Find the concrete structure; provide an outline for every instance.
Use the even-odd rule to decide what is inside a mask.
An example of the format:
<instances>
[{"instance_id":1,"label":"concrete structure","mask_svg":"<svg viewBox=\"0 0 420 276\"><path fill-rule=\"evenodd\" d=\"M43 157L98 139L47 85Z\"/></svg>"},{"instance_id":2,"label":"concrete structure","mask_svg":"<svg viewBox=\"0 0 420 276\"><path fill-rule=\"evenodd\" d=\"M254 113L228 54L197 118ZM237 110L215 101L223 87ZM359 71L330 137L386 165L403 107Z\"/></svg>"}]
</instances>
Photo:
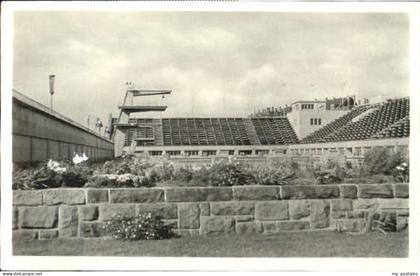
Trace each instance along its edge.
<instances>
[{"instance_id":1,"label":"concrete structure","mask_svg":"<svg viewBox=\"0 0 420 276\"><path fill-rule=\"evenodd\" d=\"M123 104L119 106L120 112L119 116L115 123L113 124L112 137L115 143L115 157L121 156L124 151L124 145L126 138L127 133L124 130L128 127L134 127L129 122L129 120L131 113L147 112L151 112L156 111L161 112L166 110L167 106L163 106L155 105L151 106L139 105L134 105L133 102L134 98L139 97L151 96L160 95L166 95L171 93L171 90L147 90L127 89L124 97ZM154 137L142 137L141 140L138 136L137 138L132 140L130 146L125 152L133 153L135 150L138 141L144 142L145 141L154 141ZM150 126L143 127L141 126L134 126L137 128L143 128L150 129Z\"/></svg>"},{"instance_id":2,"label":"concrete structure","mask_svg":"<svg viewBox=\"0 0 420 276\"><path fill-rule=\"evenodd\" d=\"M327 110L326 101L300 101L292 103L292 111L286 115L294 129L297 136L300 140L319 129L333 121L349 112L348 110Z\"/></svg>"},{"instance_id":3,"label":"concrete structure","mask_svg":"<svg viewBox=\"0 0 420 276\"><path fill-rule=\"evenodd\" d=\"M99 161L113 158L114 154L114 143L108 139L103 137L83 126L39 103L14 90L13 95L13 162L18 163L30 163L42 161L50 158L55 159L65 159L72 158L74 153L80 154L84 152L92 161Z\"/></svg>"}]
</instances>

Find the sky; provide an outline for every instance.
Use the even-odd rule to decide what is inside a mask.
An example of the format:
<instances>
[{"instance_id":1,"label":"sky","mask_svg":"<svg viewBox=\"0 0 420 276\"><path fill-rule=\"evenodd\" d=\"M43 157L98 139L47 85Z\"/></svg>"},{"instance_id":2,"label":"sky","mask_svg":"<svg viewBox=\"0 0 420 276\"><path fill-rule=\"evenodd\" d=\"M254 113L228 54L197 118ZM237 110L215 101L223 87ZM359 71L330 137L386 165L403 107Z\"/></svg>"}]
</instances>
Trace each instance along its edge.
<instances>
[{"instance_id":1,"label":"sky","mask_svg":"<svg viewBox=\"0 0 420 276\"><path fill-rule=\"evenodd\" d=\"M135 104L163 104L169 107L163 114L146 113L143 117L236 116L247 116L255 110L271 106L283 106L297 100L307 100L354 95L369 98L379 94L386 94L397 97L409 95L409 30L408 17L404 14L376 13L289 13L155 12L16 12L14 22L14 49L13 88L49 107L48 75L55 74L54 110L86 126L88 116L101 118L105 123L110 112L116 117L126 89L125 82L134 82L136 89L172 89L172 94L165 97L135 99Z\"/></svg>"}]
</instances>

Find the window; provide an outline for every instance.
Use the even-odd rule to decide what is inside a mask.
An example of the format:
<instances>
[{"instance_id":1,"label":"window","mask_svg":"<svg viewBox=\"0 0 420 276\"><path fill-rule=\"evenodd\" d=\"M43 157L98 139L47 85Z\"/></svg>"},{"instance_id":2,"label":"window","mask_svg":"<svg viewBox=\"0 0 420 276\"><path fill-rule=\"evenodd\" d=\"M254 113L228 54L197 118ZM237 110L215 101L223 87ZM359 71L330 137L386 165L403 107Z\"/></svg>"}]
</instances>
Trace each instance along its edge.
<instances>
[{"instance_id":1,"label":"window","mask_svg":"<svg viewBox=\"0 0 420 276\"><path fill-rule=\"evenodd\" d=\"M310 118L310 125L321 125L321 118Z\"/></svg>"},{"instance_id":2,"label":"window","mask_svg":"<svg viewBox=\"0 0 420 276\"><path fill-rule=\"evenodd\" d=\"M162 155L162 151L149 151L149 155L154 156L161 156Z\"/></svg>"},{"instance_id":3,"label":"window","mask_svg":"<svg viewBox=\"0 0 420 276\"><path fill-rule=\"evenodd\" d=\"M229 150L228 153L228 155L234 155L235 151L233 150Z\"/></svg>"},{"instance_id":4,"label":"window","mask_svg":"<svg viewBox=\"0 0 420 276\"><path fill-rule=\"evenodd\" d=\"M190 156L198 156L198 153L200 152L196 151L185 151L185 155Z\"/></svg>"},{"instance_id":5,"label":"window","mask_svg":"<svg viewBox=\"0 0 420 276\"><path fill-rule=\"evenodd\" d=\"M239 153L240 156L249 155L253 154L252 153L252 150L240 150Z\"/></svg>"},{"instance_id":6,"label":"window","mask_svg":"<svg viewBox=\"0 0 420 276\"><path fill-rule=\"evenodd\" d=\"M167 153L166 151L167 155L172 156L176 156L181 154L181 152L179 151L167 151Z\"/></svg>"},{"instance_id":7,"label":"window","mask_svg":"<svg viewBox=\"0 0 420 276\"><path fill-rule=\"evenodd\" d=\"M202 153L203 156L211 156L216 155L216 150L204 150Z\"/></svg>"},{"instance_id":8,"label":"window","mask_svg":"<svg viewBox=\"0 0 420 276\"><path fill-rule=\"evenodd\" d=\"M269 150L256 150L256 154L261 156L268 155L269 154Z\"/></svg>"}]
</instances>

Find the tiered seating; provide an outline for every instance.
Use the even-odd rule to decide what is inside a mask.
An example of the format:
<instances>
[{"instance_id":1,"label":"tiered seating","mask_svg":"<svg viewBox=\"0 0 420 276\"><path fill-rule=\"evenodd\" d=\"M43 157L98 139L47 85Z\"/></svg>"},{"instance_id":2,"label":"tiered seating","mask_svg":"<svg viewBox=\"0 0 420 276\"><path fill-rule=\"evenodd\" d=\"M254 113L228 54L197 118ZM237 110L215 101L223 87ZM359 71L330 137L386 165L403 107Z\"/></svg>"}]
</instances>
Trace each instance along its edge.
<instances>
[{"instance_id":1,"label":"tiered seating","mask_svg":"<svg viewBox=\"0 0 420 276\"><path fill-rule=\"evenodd\" d=\"M398 121L374 135L372 138L379 139L390 138L394 138L409 137L410 131L410 123L409 116L407 116L402 119Z\"/></svg>"},{"instance_id":2,"label":"tiered seating","mask_svg":"<svg viewBox=\"0 0 420 276\"><path fill-rule=\"evenodd\" d=\"M362 118L361 120L347 124L347 125L325 137L325 141L329 142L342 141L362 140L372 138L381 131L387 128L405 117L409 116L409 98L401 98L403 99L390 100L384 104L380 105L378 109ZM392 134L392 129L390 136L397 135L393 137L398 137L398 126L397 129L397 133ZM404 134L403 128L401 135Z\"/></svg>"},{"instance_id":3,"label":"tiered seating","mask_svg":"<svg viewBox=\"0 0 420 276\"><path fill-rule=\"evenodd\" d=\"M163 137L163 144L166 145L250 145L250 142L248 138L242 118L170 118L168 119L162 119Z\"/></svg>"},{"instance_id":4,"label":"tiered seating","mask_svg":"<svg viewBox=\"0 0 420 276\"><path fill-rule=\"evenodd\" d=\"M130 128L125 130L126 135L125 136L124 146L129 146L131 145L131 141L135 139L143 139L147 140L148 139L152 140L154 138L153 129L152 127L142 127L138 128ZM141 145L146 145L145 143L147 143L147 145L153 145L153 140L150 144L150 142L139 141L138 143Z\"/></svg>"},{"instance_id":5,"label":"tiered seating","mask_svg":"<svg viewBox=\"0 0 420 276\"><path fill-rule=\"evenodd\" d=\"M277 118L251 118L252 123L254 127L259 140L262 145L280 144L284 144L297 143L298 139L287 118L283 117L279 117Z\"/></svg>"},{"instance_id":6,"label":"tiered seating","mask_svg":"<svg viewBox=\"0 0 420 276\"><path fill-rule=\"evenodd\" d=\"M356 107L349 112L335 120L318 130L301 140L301 143L309 144L310 143L316 143L325 142L325 138L330 135L334 132L342 128L348 124L353 119L365 112L373 106L367 105L362 106Z\"/></svg>"}]
</instances>

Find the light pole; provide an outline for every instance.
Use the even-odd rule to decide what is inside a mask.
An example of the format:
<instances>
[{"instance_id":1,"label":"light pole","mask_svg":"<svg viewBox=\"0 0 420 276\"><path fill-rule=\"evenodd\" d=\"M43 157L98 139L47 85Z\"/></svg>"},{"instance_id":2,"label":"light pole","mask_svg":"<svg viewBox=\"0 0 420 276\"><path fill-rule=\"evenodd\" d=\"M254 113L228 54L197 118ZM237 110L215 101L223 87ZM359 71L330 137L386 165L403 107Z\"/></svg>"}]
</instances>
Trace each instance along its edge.
<instances>
[{"instance_id":1,"label":"light pole","mask_svg":"<svg viewBox=\"0 0 420 276\"><path fill-rule=\"evenodd\" d=\"M50 109L51 113L53 109L53 95L55 91L54 90L55 75L49 75L49 81L50 103Z\"/></svg>"}]
</instances>

